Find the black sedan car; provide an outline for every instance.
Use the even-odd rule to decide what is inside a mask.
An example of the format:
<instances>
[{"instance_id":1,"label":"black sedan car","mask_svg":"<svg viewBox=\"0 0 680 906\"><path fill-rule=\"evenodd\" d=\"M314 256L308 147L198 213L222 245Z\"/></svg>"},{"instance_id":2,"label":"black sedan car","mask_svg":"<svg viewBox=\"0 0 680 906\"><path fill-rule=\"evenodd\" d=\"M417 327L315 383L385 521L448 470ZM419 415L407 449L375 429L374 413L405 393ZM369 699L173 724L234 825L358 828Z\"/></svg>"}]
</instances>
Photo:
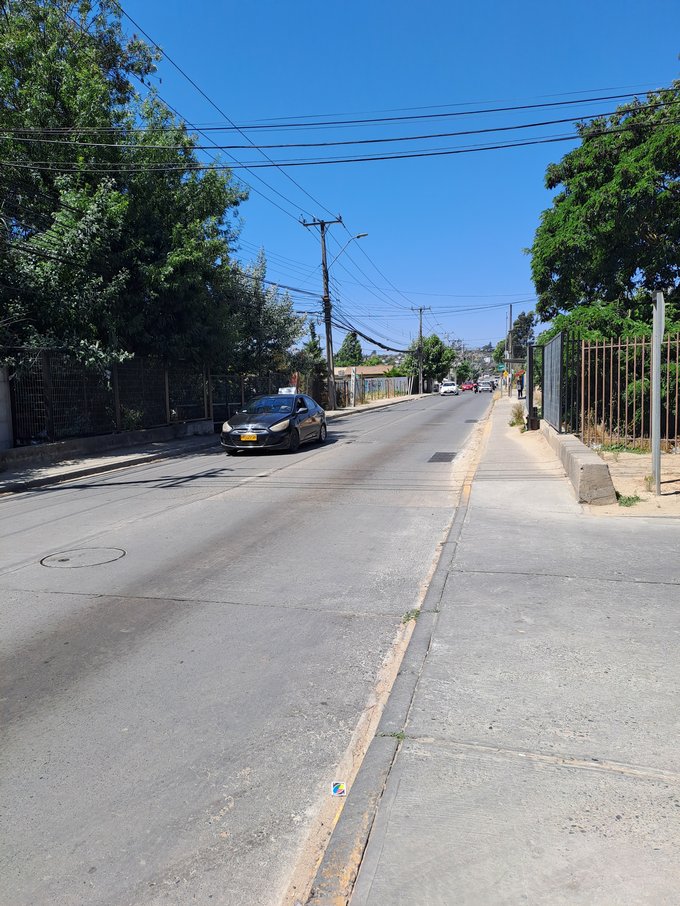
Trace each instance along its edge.
<instances>
[{"instance_id":1,"label":"black sedan car","mask_svg":"<svg viewBox=\"0 0 680 906\"><path fill-rule=\"evenodd\" d=\"M295 452L301 444L315 441L323 443L327 436L326 416L324 410L308 396L301 394L280 394L256 397L248 402L245 408L232 415L222 426L221 443L227 453L232 454L239 450L254 449L284 449Z\"/></svg>"}]
</instances>

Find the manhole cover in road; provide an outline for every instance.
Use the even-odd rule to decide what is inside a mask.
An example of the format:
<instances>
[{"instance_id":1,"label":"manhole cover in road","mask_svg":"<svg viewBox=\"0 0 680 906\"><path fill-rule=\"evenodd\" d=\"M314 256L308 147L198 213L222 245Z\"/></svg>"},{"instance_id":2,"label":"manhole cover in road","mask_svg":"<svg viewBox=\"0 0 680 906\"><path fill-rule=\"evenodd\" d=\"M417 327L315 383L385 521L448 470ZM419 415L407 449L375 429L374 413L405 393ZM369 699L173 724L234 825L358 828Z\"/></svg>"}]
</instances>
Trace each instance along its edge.
<instances>
[{"instance_id":1,"label":"manhole cover in road","mask_svg":"<svg viewBox=\"0 0 680 906\"><path fill-rule=\"evenodd\" d=\"M126 550L114 548L81 548L54 553L43 558L40 562L42 566L53 568L79 568L99 565L115 561L125 556Z\"/></svg>"},{"instance_id":2,"label":"manhole cover in road","mask_svg":"<svg viewBox=\"0 0 680 906\"><path fill-rule=\"evenodd\" d=\"M432 462L451 462L457 453L453 452L437 452L427 461Z\"/></svg>"}]
</instances>

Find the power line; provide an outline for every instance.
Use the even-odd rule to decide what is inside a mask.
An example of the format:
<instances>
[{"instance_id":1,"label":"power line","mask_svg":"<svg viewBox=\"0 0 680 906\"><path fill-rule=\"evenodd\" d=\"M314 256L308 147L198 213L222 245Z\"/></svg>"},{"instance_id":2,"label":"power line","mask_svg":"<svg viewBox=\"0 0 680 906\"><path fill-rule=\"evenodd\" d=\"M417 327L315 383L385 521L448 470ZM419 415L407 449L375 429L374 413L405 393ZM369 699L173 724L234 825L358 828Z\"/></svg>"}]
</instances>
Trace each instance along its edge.
<instances>
[{"instance_id":1,"label":"power line","mask_svg":"<svg viewBox=\"0 0 680 906\"><path fill-rule=\"evenodd\" d=\"M512 142L501 142L484 145L462 146L451 148L425 150L416 152L398 152L382 155L373 155L333 158L279 161L272 164L253 162L235 164L237 168L252 169L330 165L440 157L512 149L581 139L586 141L600 136L628 131L633 128L656 129L663 126L677 125L680 120L673 119L651 123L630 123L623 126L591 131L586 134L572 133ZM2 160L0 164L21 169L32 169L48 172L108 173L114 175L118 173L183 172L211 170L233 169L233 165L215 166L200 163L140 165L113 164L108 167L83 166L76 164L70 166L56 165L49 161L21 162Z\"/></svg>"},{"instance_id":2,"label":"power line","mask_svg":"<svg viewBox=\"0 0 680 906\"><path fill-rule=\"evenodd\" d=\"M509 99L496 99L468 101L444 104L389 108L370 111L340 111L312 114L301 114L284 117L262 117L256 122L263 123L274 123L307 118L316 118L336 116L365 116L369 113L390 113L425 110L442 110L454 107L462 107L483 104L500 103L501 100L508 103ZM635 85L613 86L585 89L542 95L531 96L531 97L544 98L570 97L576 95L583 95L596 93L628 90L630 92L636 94L652 91L657 83L648 83L644 85ZM583 101L588 101L588 98L582 98Z\"/></svg>"},{"instance_id":3,"label":"power line","mask_svg":"<svg viewBox=\"0 0 680 906\"><path fill-rule=\"evenodd\" d=\"M368 118L364 119L332 120L321 122L299 122L279 125L279 129L302 128L315 128L319 126L368 125L392 122L416 122L424 120L478 116L493 113L501 113L540 109L560 108L580 104L601 103L606 101L632 99L639 95L630 93L612 94L589 98L581 98L565 101L478 108L470 110L412 116ZM235 124L202 90L124 10L124 15L134 24L163 55L202 95L214 107L224 116L229 125L203 125L195 128L201 132L216 131L235 131L242 134L247 131L257 130L278 131L266 124ZM20 132L38 131L44 134L56 134L73 131L72 127L33 127L31 128L17 128L5 131ZM133 132L147 131L148 127L109 126L111 127L79 127L78 131L94 131L99 132L123 130ZM669 86L654 89L645 93L652 94L665 92L676 93L680 91L680 87ZM251 146L259 150L264 146L250 142ZM116 0L111 0L122 9ZM72 20L80 29L80 24ZM596 117L597 113L588 116ZM316 204L321 204L313 198Z\"/></svg>"},{"instance_id":4,"label":"power line","mask_svg":"<svg viewBox=\"0 0 680 906\"><path fill-rule=\"evenodd\" d=\"M182 122L214 145L216 144L210 137L188 120L169 102L156 91L156 96L167 108L178 116ZM239 176L236 181L259 195L287 216L297 220L296 216L268 197L265 193L251 185L246 180ZM285 196L256 173L252 173L253 177L297 210L299 206ZM176 130L178 126L174 125L163 127L155 126L142 129L131 129L125 125L125 130L138 132ZM78 131L88 131L92 129L99 131L114 131L121 127L78 127ZM64 9L64 15L84 34L89 33ZM225 168L219 164L219 159L205 149L201 150L219 166L215 169L232 169L231 165ZM144 79L133 72L132 74L144 87L148 88ZM230 154L226 154L232 161L242 167L237 158ZM242 168L250 172L249 168L246 166Z\"/></svg>"},{"instance_id":5,"label":"power line","mask_svg":"<svg viewBox=\"0 0 680 906\"><path fill-rule=\"evenodd\" d=\"M576 115L564 118L501 126L493 126L476 129L422 134L411 136L399 136L316 142L267 144L257 146L258 150L316 148L422 141L434 139L457 137L523 130L603 118L614 116L619 112L615 110L590 114ZM106 148L118 148L126 150L162 150L173 151L186 149L186 145L150 144L145 145L110 142L96 142L62 139L47 139L40 137L15 135L16 141L79 147ZM631 116L643 111L655 110L670 105L664 103L641 105L630 111ZM229 145L212 142L211 146L219 150L244 150L253 145ZM205 146L195 145L192 150L206 150Z\"/></svg>"},{"instance_id":6,"label":"power line","mask_svg":"<svg viewBox=\"0 0 680 906\"><path fill-rule=\"evenodd\" d=\"M229 124L247 139L253 147L258 150L272 166L278 166L273 160L252 141L240 127L236 126L227 114L200 87L167 53L163 52L157 43L125 10L117 0L111 0L114 4L127 19L162 53L164 58L183 76L218 113L226 119ZM284 176L317 205L328 211L326 207L313 196L289 174L282 170Z\"/></svg>"}]
</instances>

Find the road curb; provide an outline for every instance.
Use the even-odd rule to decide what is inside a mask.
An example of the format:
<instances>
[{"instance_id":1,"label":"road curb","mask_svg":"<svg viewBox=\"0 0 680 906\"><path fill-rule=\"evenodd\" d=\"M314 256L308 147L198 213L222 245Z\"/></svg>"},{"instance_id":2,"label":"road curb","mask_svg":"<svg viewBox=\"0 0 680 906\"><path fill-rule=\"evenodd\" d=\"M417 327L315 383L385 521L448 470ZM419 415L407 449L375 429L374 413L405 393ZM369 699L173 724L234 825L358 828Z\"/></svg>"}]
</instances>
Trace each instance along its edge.
<instances>
[{"instance_id":1,"label":"road curb","mask_svg":"<svg viewBox=\"0 0 680 906\"><path fill-rule=\"evenodd\" d=\"M306 906L348 906L371 830L390 772L399 749L417 685L430 648L438 620L440 604L468 511L471 486L479 464L489 432L496 398L486 417L480 446L468 469L455 515L442 547L442 552L426 592L415 627L388 698L375 735L370 744L317 870Z\"/></svg>"},{"instance_id":2,"label":"road curb","mask_svg":"<svg viewBox=\"0 0 680 906\"><path fill-rule=\"evenodd\" d=\"M118 463L108 462L72 470L66 473L39 478L23 480L4 484L0 478L0 495L7 493L15 493L30 490L49 485L58 484L72 480L106 472L111 472L157 460L174 458L184 455L188 452L201 451L214 445L213 437L204 444L196 444L190 451L179 449L170 451L166 450L143 455L132 456Z\"/></svg>"}]
</instances>

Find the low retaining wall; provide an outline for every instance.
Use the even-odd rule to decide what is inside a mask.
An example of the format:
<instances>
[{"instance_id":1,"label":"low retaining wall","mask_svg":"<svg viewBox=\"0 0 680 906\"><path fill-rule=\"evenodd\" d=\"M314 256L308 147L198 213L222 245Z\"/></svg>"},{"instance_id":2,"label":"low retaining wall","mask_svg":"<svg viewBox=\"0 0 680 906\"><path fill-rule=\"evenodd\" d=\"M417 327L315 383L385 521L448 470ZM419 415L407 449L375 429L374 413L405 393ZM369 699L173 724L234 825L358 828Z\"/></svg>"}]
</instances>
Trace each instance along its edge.
<instances>
[{"instance_id":1,"label":"low retaining wall","mask_svg":"<svg viewBox=\"0 0 680 906\"><path fill-rule=\"evenodd\" d=\"M597 505L605 505L616 503L616 494L607 463L600 458L597 453L586 446L573 434L560 434L543 419L539 425L543 434L560 459L573 486L579 502Z\"/></svg>"},{"instance_id":2,"label":"low retaining wall","mask_svg":"<svg viewBox=\"0 0 680 906\"><path fill-rule=\"evenodd\" d=\"M47 463L56 462L82 455L95 454L130 446L161 442L194 435L206 435L214 433L214 424L212 419L202 419L149 429L143 429L115 434L72 439L51 443L21 447L0 451L0 471L36 462Z\"/></svg>"}]
</instances>

